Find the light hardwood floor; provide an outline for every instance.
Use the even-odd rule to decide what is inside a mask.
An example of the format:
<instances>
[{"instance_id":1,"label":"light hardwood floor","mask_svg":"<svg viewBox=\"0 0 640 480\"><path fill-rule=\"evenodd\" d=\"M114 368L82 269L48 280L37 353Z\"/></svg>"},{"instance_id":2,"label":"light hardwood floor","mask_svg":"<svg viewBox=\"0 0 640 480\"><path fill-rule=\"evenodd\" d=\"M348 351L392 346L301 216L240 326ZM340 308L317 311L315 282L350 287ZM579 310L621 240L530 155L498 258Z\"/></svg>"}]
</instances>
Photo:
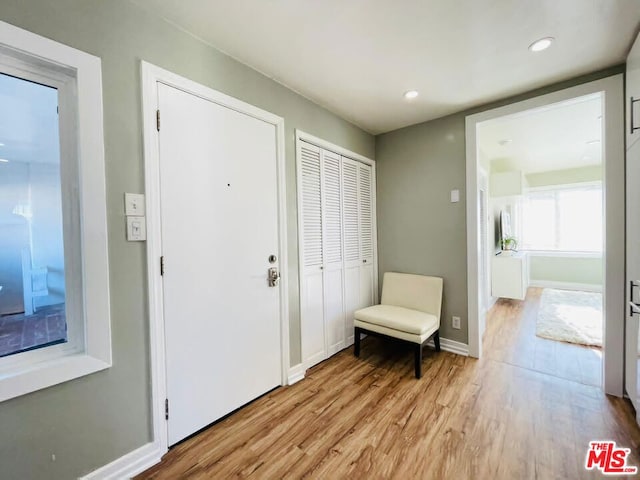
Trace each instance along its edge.
<instances>
[{"instance_id":1,"label":"light hardwood floor","mask_svg":"<svg viewBox=\"0 0 640 480\"><path fill-rule=\"evenodd\" d=\"M307 478L334 479L349 478L456 479L566 479L603 478L599 473L585 471L583 466L589 440L610 439L633 450L629 463L640 466L640 434L629 401L607 396L587 381L565 380L561 371L552 369L548 354L528 350L521 343L531 305L499 304L491 311L485 338L486 357L479 361L445 352L425 351L422 380L413 377L413 355L411 349L374 338L363 339L361 358L355 358L350 348L308 371L304 380L292 386L277 389L206 430L170 450L162 462L137 478L146 479ZM516 360L519 349L525 353L521 360Z\"/></svg>"},{"instance_id":2,"label":"light hardwood floor","mask_svg":"<svg viewBox=\"0 0 640 480\"><path fill-rule=\"evenodd\" d=\"M493 325L488 330L484 340L484 354L489 358L497 361L598 387L602 384L602 352L600 348L580 345L536 337L536 321L543 288L530 287L527 293L526 301L500 299L491 312L488 321Z\"/></svg>"}]
</instances>

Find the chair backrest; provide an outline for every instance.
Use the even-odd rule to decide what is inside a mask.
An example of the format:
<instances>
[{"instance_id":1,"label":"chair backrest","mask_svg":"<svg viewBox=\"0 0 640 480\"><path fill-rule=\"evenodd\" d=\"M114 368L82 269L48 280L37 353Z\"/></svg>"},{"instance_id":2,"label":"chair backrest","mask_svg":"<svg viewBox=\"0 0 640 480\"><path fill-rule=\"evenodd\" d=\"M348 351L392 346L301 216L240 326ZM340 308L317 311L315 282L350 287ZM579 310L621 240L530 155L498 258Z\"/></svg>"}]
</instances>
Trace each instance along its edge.
<instances>
[{"instance_id":1,"label":"chair backrest","mask_svg":"<svg viewBox=\"0 0 640 480\"><path fill-rule=\"evenodd\" d=\"M385 272L383 280L383 284L381 304L397 306L420 311L434 315L440 320L442 300L443 284L443 279L438 277L392 272Z\"/></svg>"}]
</instances>

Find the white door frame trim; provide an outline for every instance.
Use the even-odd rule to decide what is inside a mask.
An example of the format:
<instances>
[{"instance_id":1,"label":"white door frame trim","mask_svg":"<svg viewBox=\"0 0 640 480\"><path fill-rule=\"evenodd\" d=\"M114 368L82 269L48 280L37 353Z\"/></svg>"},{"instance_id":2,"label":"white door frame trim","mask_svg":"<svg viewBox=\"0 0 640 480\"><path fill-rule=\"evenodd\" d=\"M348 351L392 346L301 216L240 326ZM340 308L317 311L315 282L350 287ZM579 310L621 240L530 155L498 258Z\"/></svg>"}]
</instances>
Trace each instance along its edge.
<instances>
[{"instance_id":1,"label":"white door frame trim","mask_svg":"<svg viewBox=\"0 0 640 480\"><path fill-rule=\"evenodd\" d=\"M330 142L305 132L296 128L295 133L296 142L303 141L310 143L320 148L328 150L332 152L352 159L371 166L375 166L376 162L374 160Z\"/></svg>"},{"instance_id":2,"label":"white door frame trim","mask_svg":"<svg viewBox=\"0 0 640 480\"><path fill-rule=\"evenodd\" d=\"M378 262L377 223L377 214L376 197L377 193L376 166L376 161L298 129L295 129L296 155L297 215L298 226L297 235L299 240L298 251L298 271L300 307L299 315L300 321L300 331L302 335L302 301L304 293L303 270L304 263L301 239L303 238L303 223L301 206L302 202L301 156L300 151L302 141L351 159L372 167L372 209L373 247L373 260L374 304L378 304L378 285L379 281ZM302 356L302 340L301 343L301 363L291 369L300 368L304 371L311 366L304 363ZM343 298L345 298L344 284L343 280ZM345 336L345 345L348 340ZM345 320L346 318L346 307L345 309Z\"/></svg>"},{"instance_id":3,"label":"white door frame trim","mask_svg":"<svg viewBox=\"0 0 640 480\"><path fill-rule=\"evenodd\" d=\"M466 166L467 266L469 354L479 359L483 351L479 323L478 300L478 248L477 195L469 193L477 191L478 175L476 125L484 121L594 93L602 93L605 124L603 129L605 204L606 215L604 268L605 314L603 361L603 387L607 394L622 396L624 385L624 365L625 277L625 187L624 108L623 74L612 76L478 113L466 117Z\"/></svg>"},{"instance_id":4,"label":"white door frame trim","mask_svg":"<svg viewBox=\"0 0 640 480\"><path fill-rule=\"evenodd\" d=\"M143 122L144 156L147 226L147 261L149 316L150 360L151 368L153 437L162 455L168 451L167 423L164 414L167 391L163 297L162 283L160 278L161 234L161 223L158 131L156 125L156 111L158 107L158 83L165 84L274 125L276 129L277 156L279 256L280 271L284 274L280 281L281 366L281 384L286 385L288 381L289 365L288 281L286 273L288 272L285 175L284 119L280 117L149 63L141 60L142 114Z\"/></svg>"}]
</instances>

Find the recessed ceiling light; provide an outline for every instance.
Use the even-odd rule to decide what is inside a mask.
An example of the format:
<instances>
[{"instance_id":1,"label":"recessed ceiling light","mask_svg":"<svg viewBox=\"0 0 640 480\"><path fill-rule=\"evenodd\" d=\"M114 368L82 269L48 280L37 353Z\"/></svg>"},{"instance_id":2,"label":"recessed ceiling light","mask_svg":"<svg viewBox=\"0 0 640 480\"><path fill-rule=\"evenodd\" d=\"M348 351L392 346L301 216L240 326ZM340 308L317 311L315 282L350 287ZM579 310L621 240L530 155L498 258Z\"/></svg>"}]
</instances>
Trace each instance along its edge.
<instances>
[{"instance_id":1,"label":"recessed ceiling light","mask_svg":"<svg viewBox=\"0 0 640 480\"><path fill-rule=\"evenodd\" d=\"M588 144L588 145L600 143L600 139L595 139L593 140L587 141L586 144Z\"/></svg>"},{"instance_id":2,"label":"recessed ceiling light","mask_svg":"<svg viewBox=\"0 0 640 480\"><path fill-rule=\"evenodd\" d=\"M0 159L0 163L9 163L9 160L1 158Z\"/></svg>"},{"instance_id":3,"label":"recessed ceiling light","mask_svg":"<svg viewBox=\"0 0 640 480\"><path fill-rule=\"evenodd\" d=\"M533 52L537 52L542 51L546 49L551 45L555 38L551 37L544 37L534 42L529 46L529 50Z\"/></svg>"},{"instance_id":4,"label":"recessed ceiling light","mask_svg":"<svg viewBox=\"0 0 640 480\"><path fill-rule=\"evenodd\" d=\"M513 141L511 140L513 139L503 139L498 142L500 146L505 146Z\"/></svg>"},{"instance_id":5,"label":"recessed ceiling light","mask_svg":"<svg viewBox=\"0 0 640 480\"><path fill-rule=\"evenodd\" d=\"M420 93L416 90L410 90L404 93L404 98L407 99L412 99L416 98L419 94Z\"/></svg>"},{"instance_id":6,"label":"recessed ceiling light","mask_svg":"<svg viewBox=\"0 0 640 480\"><path fill-rule=\"evenodd\" d=\"M0 147L6 146L5 145L5 144L0 142Z\"/></svg>"}]
</instances>

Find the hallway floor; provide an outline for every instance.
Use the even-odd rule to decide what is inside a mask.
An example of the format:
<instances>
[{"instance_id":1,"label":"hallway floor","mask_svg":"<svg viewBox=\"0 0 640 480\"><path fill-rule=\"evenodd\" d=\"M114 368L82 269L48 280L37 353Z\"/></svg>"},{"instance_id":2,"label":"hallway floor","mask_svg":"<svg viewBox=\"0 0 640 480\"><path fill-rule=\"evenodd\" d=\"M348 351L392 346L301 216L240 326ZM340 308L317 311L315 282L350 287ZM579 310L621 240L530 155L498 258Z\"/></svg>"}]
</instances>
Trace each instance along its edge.
<instances>
[{"instance_id":1,"label":"hallway floor","mask_svg":"<svg viewBox=\"0 0 640 480\"><path fill-rule=\"evenodd\" d=\"M480 361L446 352L425 351L422 380L413 378L413 352L404 346L372 338L363 339L360 359L348 348L306 372L306 378L293 386L276 389L207 429L171 449L161 463L140 475L138 479L285 478L521 479L566 479L603 478L600 473L583 468L590 440L608 439L632 450L627 465L639 465L640 430L635 422L633 407L627 400L608 396L592 384L598 379L586 374L575 381L565 378L584 368L592 369L598 364L580 366L581 356L544 346L530 351L522 344L533 305L498 305L489 319L485 340L485 357ZM552 356L577 364L560 369L551 367Z\"/></svg>"},{"instance_id":2,"label":"hallway floor","mask_svg":"<svg viewBox=\"0 0 640 480\"><path fill-rule=\"evenodd\" d=\"M490 311L487 320L487 332L484 338L483 351L487 358L504 363L593 386L600 386L602 382L602 348L592 347L543 338L536 336L536 321L543 288L529 287L525 301L499 299Z\"/></svg>"}]
</instances>

